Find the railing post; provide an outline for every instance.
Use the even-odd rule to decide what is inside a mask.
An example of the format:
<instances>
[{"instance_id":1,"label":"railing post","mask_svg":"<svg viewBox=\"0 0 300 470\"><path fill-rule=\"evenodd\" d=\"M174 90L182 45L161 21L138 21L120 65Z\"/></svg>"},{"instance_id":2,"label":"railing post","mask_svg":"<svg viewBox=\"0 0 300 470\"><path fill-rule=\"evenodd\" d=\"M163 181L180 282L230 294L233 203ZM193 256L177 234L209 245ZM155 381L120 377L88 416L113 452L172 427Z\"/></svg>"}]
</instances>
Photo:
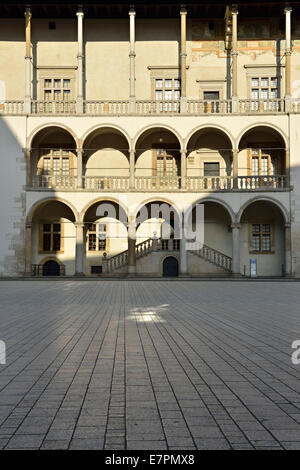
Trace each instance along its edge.
<instances>
[{"instance_id":1,"label":"railing post","mask_svg":"<svg viewBox=\"0 0 300 470\"><path fill-rule=\"evenodd\" d=\"M129 216L128 219L128 275L130 276L134 276L136 272L136 220L134 216Z\"/></svg>"},{"instance_id":2,"label":"railing post","mask_svg":"<svg viewBox=\"0 0 300 470\"><path fill-rule=\"evenodd\" d=\"M25 234L25 276L31 276L31 272L32 254L32 224L30 223L26 223Z\"/></svg>"},{"instance_id":3,"label":"railing post","mask_svg":"<svg viewBox=\"0 0 300 470\"><path fill-rule=\"evenodd\" d=\"M180 275L182 276L186 276L188 271L187 259L186 240L184 214L182 214L181 232L180 247Z\"/></svg>"},{"instance_id":4,"label":"railing post","mask_svg":"<svg viewBox=\"0 0 300 470\"><path fill-rule=\"evenodd\" d=\"M32 59L31 50L31 20L32 16L30 8L26 6L25 15L25 24L26 40L25 71L25 93L24 108L25 114L31 114L31 63Z\"/></svg>"},{"instance_id":5,"label":"railing post","mask_svg":"<svg viewBox=\"0 0 300 470\"><path fill-rule=\"evenodd\" d=\"M84 260L85 250L84 229L84 224L82 223L75 223L76 233L76 245L75 266L75 276L84 276Z\"/></svg>"},{"instance_id":6,"label":"railing post","mask_svg":"<svg viewBox=\"0 0 300 470\"><path fill-rule=\"evenodd\" d=\"M82 8L83 7L79 7L77 13L76 12L77 18L77 24L78 38L77 36L78 47L77 64L78 62L77 87L76 114L83 114L83 20L84 14Z\"/></svg>"},{"instance_id":7,"label":"railing post","mask_svg":"<svg viewBox=\"0 0 300 470\"><path fill-rule=\"evenodd\" d=\"M231 224L232 234L232 272L234 276L239 276L240 274L240 224L236 223Z\"/></svg>"},{"instance_id":8,"label":"railing post","mask_svg":"<svg viewBox=\"0 0 300 470\"><path fill-rule=\"evenodd\" d=\"M181 189L184 190L186 189L186 152L185 150L181 150Z\"/></svg>"},{"instance_id":9,"label":"railing post","mask_svg":"<svg viewBox=\"0 0 300 470\"><path fill-rule=\"evenodd\" d=\"M287 276L291 276L292 274L292 250L291 243L292 245L291 234L291 225L290 223L286 223L284 227L285 227L285 275Z\"/></svg>"},{"instance_id":10,"label":"railing post","mask_svg":"<svg viewBox=\"0 0 300 470\"><path fill-rule=\"evenodd\" d=\"M136 107L135 84L135 59L136 55L135 50L135 19L136 13L132 5L129 12L130 24L130 51L129 55L130 61L130 84L129 107L129 112L133 115L136 111Z\"/></svg>"},{"instance_id":11,"label":"railing post","mask_svg":"<svg viewBox=\"0 0 300 470\"><path fill-rule=\"evenodd\" d=\"M181 51L180 55L181 77L181 92L180 113L187 113L187 107L186 84L186 60L187 56L186 49L186 20L187 12L186 8L182 7L180 11L181 21Z\"/></svg>"}]
</instances>

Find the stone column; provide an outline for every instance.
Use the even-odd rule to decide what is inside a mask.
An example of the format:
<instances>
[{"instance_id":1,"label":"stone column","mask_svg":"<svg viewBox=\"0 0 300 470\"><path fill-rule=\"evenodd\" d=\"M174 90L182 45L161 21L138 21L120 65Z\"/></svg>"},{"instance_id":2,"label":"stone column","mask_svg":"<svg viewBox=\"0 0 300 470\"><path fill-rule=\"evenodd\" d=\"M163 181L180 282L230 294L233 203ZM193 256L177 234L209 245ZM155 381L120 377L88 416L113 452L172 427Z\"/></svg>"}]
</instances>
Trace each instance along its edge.
<instances>
[{"instance_id":1,"label":"stone column","mask_svg":"<svg viewBox=\"0 0 300 470\"><path fill-rule=\"evenodd\" d=\"M82 172L82 166L83 152L82 148L78 148L77 151L77 188L79 188L79 189L83 187Z\"/></svg>"},{"instance_id":2,"label":"stone column","mask_svg":"<svg viewBox=\"0 0 300 470\"><path fill-rule=\"evenodd\" d=\"M187 111L187 107L186 84L186 59L187 55L186 50L186 20L187 12L186 8L181 8L180 12L181 20L181 51L180 55L181 77L181 105L180 110L183 114Z\"/></svg>"},{"instance_id":3,"label":"stone column","mask_svg":"<svg viewBox=\"0 0 300 470\"><path fill-rule=\"evenodd\" d=\"M290 153L289 149L286 149L285 152L285 168L286 182L286 186L289 187L290 185Z\"/></svg>"},{"instance_id":4,"label":"stone column","mask_svg":"<svg viewBox=\"0 0 300 470\"><path fill-rule=\"evenodd\" d=\"M26 6L25 15L25 27L26 39L25 72L25 92L24 109L26 114L30 114L31 112L31 64L32 60L31 47L31 20L32 16L30 8Z\"/></svg>"},{"instance_id":5,"label":"stone column","mask_svg":"<svg viewBox=\"0 0 300 470\"><path fill-rule=\"evenodd\" d=\"M233 177L233 187L234 189L238 189L238 155L239 151L238 149L234 149L232 150L233 160L233 169L232 173Z\"/></svg>"},{"instance_id":6,"label":"stone column","mask_svg":"<svg viewBox=\"0 0 300 470\"><path fill-rule=\"evenodd\" d=\"M25 240L25 275L27 276L31 276L32 253L32 223L26 223Z\"/></svg>"},{"instance_id":7,"label":"stone column","mask_svg":"<svg viewBox=\"0 0 300 470\"><path fill-rule=\"evenodd\" d=\"M292 274L292 261L291 236L291 225L290 223L286 223L284 227L285 227L285 275L287 276L291 276Z\"/></svg>"},{"instance_id":8,"label":"stone column","mask_svg":"<svg viewBox=\"0 0 300 470\"><path fill-rule=\"evenodd\" d=\"M135 112L136 99L135 92L135 59L136 55L135 50L135 17L136 13L133 6L131 7L129 12L130 24L130 51L129 55L130 61L130 91L129 100L130 112L133 113Z\"/></svg>"},{"instance_id":9,"label":"stone column","mask_svg":"<svg viewBox=\"0 0 300 470\"><path fill-rule=\"evenodd\" d=\"M135 217L130 216L128 219L128 274L132 276L134 276L136 272L136 253L135 249L136 241L136 221Z\"/></svg>"},{"instance_id":10,"label":"stone column","mask_svg":"<svg viewBox=\"0 0 300 470\"><path fill-rule=\"evenodd\" d=\"M186 151L181 150L181 189L185 190L186 188Z\"/></svg>"},{"instance_id":11,"label":"stone column","mask_svg":"<svg viewBox=\"0 0 300 470\"><path fill-rule=\"evenodd\" d=\"M130 150L130 154L129 169L129 188L131 189L135 189L135 150Z\"/></svg>"},{"instance_id":12,"label":"stone column","mask_svg":"<svg viewBox=\"0 0 300 470\"><path fill-rule=\"evenodd\" d=\"M31 150L27 148L24 149L24 150L26 166L26 185L27 187L31 187Z\"/></svg>"},{"instance_id":13,"label":"stone column","mask_svg":"<svg viewBox=\"0 0 300 470\"><path fill-rule=\"evenodd\" d=\"M233 112L238 112L238 76L237 63L238 54L237 31L237 21L238 9L237 5L232 5L232 49L231 53L232 57L232 108Z\"/></svg>"},{"instance_id":14,"label":"stone column","mask_svg":"<svg viewBox=\"0 0 300 470\"><path fill-rule=\"evenodd\" d=\"M285 66L286 64L285 71L285 111L290 113L291 109L291 17L292 7L288 6L284 8L285 18L285 39L286 43L285 52L286 61Z\"/></svg>"},{"instance_id":15,"label":"stone column","mask_svg":"<svg viewBox=\"0 0 300 470\"><path fill-rule=\"evenodd\" d=\"M180 275L184 276L187 275L188 270L187 259L186 240L186 234L184 228L184 217L182 220L182 227L180 245Z\"/></svg>"},{"instance_id":16,"label":"stone column","mask_svg":"<svg viewBox=\"0 0 300 470\"><path fill-rule=\"evenodd\" d=\"M79 7L77 13L76 12L77 18L77 27L78 35L77 40L78 46L77 65L78 63L77 84L77 90L76 109L76 113L81 114L83 113L83 57L83 20L84 14L82 8L83 7Z\"/></svg>"},{"instance_id":17,"label":"stone column","mask_svg":"<svg viewBox=\"0 0 300 470\"><path fill-rule=\"evenodd\" d=\"M231 225L232 231L232 273L235 277L240 275L240 224L235 223Z\"/></svg>"},{"instance_id":18,"label":"stone column","mask_svg":"<svg viewBox=\"0 0 300 470\"><path fill-rule=\"evenodd\" d=\"M84 224L82 223L75 223L76 231L76 245L75 266L75 276L84 276L84 258L85 250L84 229Z\"/></svg>"}]
</instances>

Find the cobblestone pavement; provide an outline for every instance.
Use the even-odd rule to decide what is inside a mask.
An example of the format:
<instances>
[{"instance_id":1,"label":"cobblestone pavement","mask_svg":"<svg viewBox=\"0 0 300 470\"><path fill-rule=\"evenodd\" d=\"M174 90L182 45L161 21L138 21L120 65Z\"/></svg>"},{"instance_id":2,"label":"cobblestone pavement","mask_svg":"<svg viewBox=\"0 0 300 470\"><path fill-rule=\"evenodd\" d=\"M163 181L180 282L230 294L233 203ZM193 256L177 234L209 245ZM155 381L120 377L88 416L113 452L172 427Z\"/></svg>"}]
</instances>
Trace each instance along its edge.
<instances>
[{"instance_id":1,"label":"cobblestone pavement","mask_svg":"<svg viewBox=\"0 0 300 470\"><path fill-rule=\"evenodd\" d=\"M140 449L160 450L175 449L300 449L300 367L291 363L291 343L300 337L300 288L298 282L174 281L14 281L0 283L0 339L7 343L7 365L0 365L0 449Z\"/></svg>"}]
</instances>

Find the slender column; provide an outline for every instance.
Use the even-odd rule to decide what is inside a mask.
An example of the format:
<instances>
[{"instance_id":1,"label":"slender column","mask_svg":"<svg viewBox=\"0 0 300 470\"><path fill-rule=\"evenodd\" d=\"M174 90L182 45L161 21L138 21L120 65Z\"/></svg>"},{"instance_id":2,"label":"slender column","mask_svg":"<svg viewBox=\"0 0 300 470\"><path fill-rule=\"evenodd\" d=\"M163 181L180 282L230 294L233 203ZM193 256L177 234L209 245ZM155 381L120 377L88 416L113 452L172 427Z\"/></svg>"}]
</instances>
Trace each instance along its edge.
<instances>
[{"instance_id":1,"label":"slender column","mask_svg":"<svg viewBox=\"0 0 300 470\"><path fill-rule=\"evenodd\" d=\"M186 151L182 150L181 153L181 189L185 190L186 188Z\"/></svg>"},{"instance_id":2,"label":"slender column","mask_svg":"<svg viewBox=\"0 0 300 470\"><path fill-rule=\"evenodd\" d=\"M284 9L285 17L285 39L286 43L285 54L286 61L285 74L285 96L286 112L291 111L291 15L292 9L289 5Z\"/></svg>"},{"instance_id":3,"label":"slender column","mask_svg":"<svg viewBox=\"0 0 300 470\"><path fill-rule=\"evenodd\" d=\"M232 150L233 160L233 185L234 189L238 189L238 153L239 153L238 149L234 149Z\"/></svg>"},{"instance_id":4,"label":"slender column","mask_svg":"<svg viewBox=\"0 0 300 470\"><path fill-rule=\"evenodd\" d=\"M130 216L128 222L128 274L131 275L135 275L136 271L136 253L135 249L136 243L136 221L134 217Z\"/></svg>"},{"instance_id":5,"label":"slender column","mask_svg":"<svg viewBox=\"0 0 300 470\"><path fill-rule=\"evenodd\" d=\"M26 165L26 186L29 187L31 186L31 150L27 148L24 149L24 150Z\"/></svg>"},{"instance_id":6,"label":"slender column","mask_svg":"<svg viewBox=\"0 0 300 470\"><path fill-rule=\"evenodd\" d=\"M82 188L83 185L81 184L83 183L82 178L82 166L83 152L82 148L78 148L77 151L77 188Z\"/></svg>"},{"instance_id":7,"label":"slender column","mask_svg":"<svg viewBox=\"0 0 300 470\"><path fill-rule=\"evenodd\" d=\"M26 40L25 71L25 94L24 107L26 114L31 114L31 63L32 59L31 50L31 20L32 16L30 8L26 6L25 15L25 26Z\"/></svg>"},{"instance_id":8,"label":"slender column","mask_svg":"<svg viewBox=\"0 0 300 470\"><path fill-rule=\"evenodd\" d=\"M181 112L186 112L187 108L186 84L186 60L187 56L186 49L186 20L187 12L186 8L182 7L180 11L181 19L181 51L180 55L181 77Z\"/></svg>"},{"instance_id":9,"label":"slender column","mask_svg":"<svg viewBox=\"0 0 300 470\"><path fill-rule=\"evenodd\" d=\"M182 227L180 245L180 275L187 275L188 268L187 263L187 259L186 240L186 236L184 228L184 217L182 220Z\"/></svg>"},{"instance_id":10,"label":"slender column","mask_svg":"<svg viewBox=\"0 0 300 470\"><path fill-rule=\"evenodd\" d=\"M237 5L232 5L232 49L231 53L232 57L232 102L233 112L238 112L238 85L237 80L238 82L237 64L238 54L237 31L237 21L238 9Z\"/></svg>"},{"instance_id":11,"label":"slender column","mask_svg":"<svg viewBox=\"0 0 300 470\"><path fill-rule=\"evenodd\" d=\"M289 223L285 224L285 275L288 276L292 275L292 262L291 255L292 257L291 242L291 225L292 224Z\"/></svg>"},{"instance_id":12,"label":"slender column","mask_svg":"<svg viewBox=\"0 0 300 470\"><path fill-rule=\"evenodd\" d=\"M25 275L30 277L31 273L32 255L32 224L27 222L26 226L25 237Z\"/></svg>"},{"instance_id":13,"label":"slender column","mask_svg":"<svg viewBox=\"0 0 300 470\"><path fill-rule=\"evenodd\" d=\"M286 182L286 186L289 187L290 185L290 153L289 149L286 149L285 152L285 168Z\"/></svg>"},{"instance_id":14,"label":"slender column","mask_svg":"<svg viewBox=\"0 0 300 470\"><path fill-rule=\"evenodd\" d=\"M130 189L135 189L135 150L130 149L132 150L130 150L129 175L129 185Z\"/></svg>"},{"instance_id":15,"label":"slender column","mask_svg":"<svg viewBox=\"0 0 300 470\"><path fill-rule=\"evenodd\" d=\"M83 55L83 20L84 14L81 6L80 8L79 6L77 14L77 21L78 39L77 37L78 46L77 65L78 63L77 86L77 90L76 111L77 113L82 114L83 112Z\"/></svg>"},{"instance_id":16,"label":"slender column","mask_svg":"<svg viewBox=\"0 0 300 470\"><path fill-rule=\"evenodd\" d=\"M129 13L130 23L130 51L129 55L130 61L130 93L129 97L130 105L130 112L134 113L135 111L135 104L136 100L135 91L135 59L136 55L135 50L135 19L136 13L133 6L130 9Z\"/></svg>"},{"instance_id":17,"label":"slender column","mask_svg":"<svg viewBox=\"0 0 300 470\"><path fill-rule=\"evenodd\" d=\"M75 223L76 231L76 245L75 272L75 276L83 276L84 264L85 245L84 240L84 224L82 223Z\"/></svg>"},{"instance_id":18,"label":"slender column","mask_svg":"<svg viewBox=\"0 0 300 470\"><path fill-rule=\"evenodd\" d=\"M233 275L237 276L240 275L240 224L231 224L232 232L232 271Z\"/></svg>"}]
</instances>

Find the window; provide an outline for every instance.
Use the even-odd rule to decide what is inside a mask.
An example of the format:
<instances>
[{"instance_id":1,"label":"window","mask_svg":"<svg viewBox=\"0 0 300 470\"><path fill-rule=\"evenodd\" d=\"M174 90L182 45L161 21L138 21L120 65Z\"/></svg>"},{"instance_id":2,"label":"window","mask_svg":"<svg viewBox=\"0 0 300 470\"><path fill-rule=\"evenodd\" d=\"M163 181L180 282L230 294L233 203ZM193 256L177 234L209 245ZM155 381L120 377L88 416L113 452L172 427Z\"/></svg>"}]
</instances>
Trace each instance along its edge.
<instances>
[{"instance_id":1,"label":"window","mask_svg":"<svg viewBox=\"0 0 300 470\"><path fill-rule=\"evenodd\" d=\"M99 223L95 224L96 223L90 223L92 224L88 224L88 231L87 235L88 245L88 251L105 251L107 248L107 229L106 224Z\"/></svg>"},{"instance_id":2,"label":"window","mask_svg":"<svg viewBox=\"0 0 300 470\"><path fill-rule=\"evenodd\" d=\"M250 238L251 236L250 245L250 252L261 253L270 253L272 250L272 225L269 223L251 223L250 226Z\"/></svg>"},{"instance_id":3,"label":"window","mask_svg":"<svg viewBox=\"0 0 300 470\"><path fill-rule=\"evenodd\" d=\"M249 149L251 162L250 163L250 168L251 176L273 176L278 174L278 151L275 149L252 148Z\"/></svg>"},{"instance_id":4,"label":"window","mask_svg":"<svg viewBox=\"0 0 300 470\"><path fill-rule=\"evenodd\" d=\"M170 111L176 111L180 108L178 106L178 102L180 99L180 80L173 78L159 78L155 80L155 100L165 102L161 106L161 110Z\"/></svg>"},{"instance_id":5,"label":"window","mask_svg":"<svg viewBox=\"0 0 300 470\"><path fill-rule=\"evenodd\" d=\"M251 80L251 91L250 95L252 100L263 100L278 99L278 81L277 77L252 77ZM252 101L251 105L251 109L253 110L260 109L258 102L253 103ZM267 103L263 103L263 107L266 111L267 107Z\"/></svg>"},{"instance_id":6,"label":"window","mask_svg":"<svg viewBox=\"0 0 300 470\"><path fill-rule=\"evenodd\" d=\"M67 78L43 78L44 92L44 101L67 101L70 99L71 91L71 79Z\"/></svg>"},{"instance_id":7,"label":"window","mask_svg":"<svg viewBox=\"0 0 300 470\"><path fill-rule=\"evenodd\" d=\"M169 153L166 149L162 148L158 148L154 150L155 159L154 162L154 175L162 177L172 177L177 175L177 171L176 160L174 156Z\"/></svg>"},{"instance_id":8,"label":"window","mask_svg":"<svg viewBox=\"0 0 300 470\"><path fill-rule=\"evenodd\" d=\"M69 150L63 149L41 149L40 152L41 159L38 166L38 174L42 175L43 183L47 185L48 182L54 184L61 184L68 185L71 183L74 167L73 163L74 161L74 155Z\"/></svg>"},{"instance_id":9,"label":"window","mask_svg":"<svg viewBox=\"0 0 300 470\"><path fill-rule=\"evenodd\" d=\"M40 227L40 252L47 252L51 253L58 252L62 252L62 223L43 223Z\"/></svg>"},{"instance_id":10,"label":"window","mask_svg":"<svg viewBox=\"0 0 300 470\"><path fill-rule=\"evenodd\" d=\"M204 165L204 176L212 177L215 176L220 176L220 166L219 162L209 163L211 162L205 162Z\"/></svg>"}]
</instances>

